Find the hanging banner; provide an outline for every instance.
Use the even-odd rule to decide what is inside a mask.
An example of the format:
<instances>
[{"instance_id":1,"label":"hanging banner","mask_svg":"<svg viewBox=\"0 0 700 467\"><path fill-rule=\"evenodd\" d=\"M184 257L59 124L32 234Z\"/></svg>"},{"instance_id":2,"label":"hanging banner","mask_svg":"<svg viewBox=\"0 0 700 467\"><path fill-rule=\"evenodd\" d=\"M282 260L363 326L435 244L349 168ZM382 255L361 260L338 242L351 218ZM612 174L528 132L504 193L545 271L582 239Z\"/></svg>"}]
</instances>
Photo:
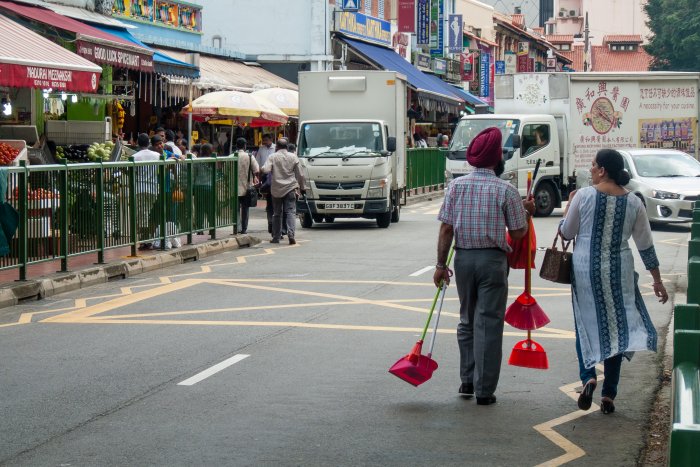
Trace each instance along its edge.
<instances>
[{"instance_id":1,"label":"hanging banner","mask_svg":"<svg viewBox=\"0 0 700 467\"><path fill-rule=\"evenodd\" d=\"M491 57L488 52L482 50L480 60L480 97L490 97L490 77L491 63L490 65Z\"/></svg>"},{"instance_id":2,"label":"hanging banner","mask_svg":"<svg viewBox=\"0 0 700 467\"><path fill-rule=\"evenodd\" d=\"M528 55L529 53L529 42L519 42L518 44L518 48L517 55L519 56L524 55Z\"/></svg>"},{"instance_id":3,"label":"hanging banner","mask_svg":"<svg viewBox=\"0 0 700 467\"><path fill-rule=\"evenodd\" d=\"M95 63L99 63L111 65L117 68L122 68L140 71L151 74L154 70L153 56L145 54L125 50L95 43L78 40L76 44L76 53L81 56Z\"/></svg>"},{"instance_id":4,"label":"hanging banner","mask_svg":"<svg viewBox=\"0 0 700 467\"><path fill-rule=\"evenodd\" d=\"M462 52L463 46L463 18L461 14L450 14L448 18L448 52L457 54Z\"/></svg>"},{"instance_id":5,"label":"hanging banner","mask_svg":"<svg viewBox=\"0 0 700 467\"><path fill-rule=\"evenodd\" d=\"M474 53L462 53L460 56L462 81L470 82L474 80Z\"/></svg>"},{"instance_id":6,"label":"hanging banner","mask_svg":"<svg viewBox=\"0 0 700 467\"><path fill-rule=\"evenodd\" d=\"M404 33L416 33L415 23L416 25L416 0L398 0L398 31Z\"/></svg>"},{"instance_id":7,"label":"hanging banner","mask_svg":"<svg viewBox=\"0 0 700 467\"><path fill-rule=\"evenodd\" d=\"M430 41L430 5L429 0L417 0L416 11L416 16L417 34L416 41L417 45L429 45Z\"/></svg>"},{"instance_id":8,"label":"hanging banner","mask_svg":"<svg viewBox=\"0 0 700 467\"><path fill-rule=\"evenodd\" d=\"M83 71L52 68L36 66L0 63L0 86L23 88L51 89L57 91L94 92L97 90L100 72Z\"/></svg>"},{"instance_id":9,"label":"hanging banner","mask_svg":"<svg viewBox=\"0 0 700 467\"><path fill-rule=\"evenodd\" d=\"M518 55L517 58L517 72L519 73L523 73L528 71L528 67L529 57L526 55Z\"/></svg>"},{"instance_id":10,"label":"hanging banner","mask_svg":"<svg viewBox=\"0 0 700 467\"><path fill-rule=\"evenodd\" d=\"M430 50L431 56L442 56L444 47L444 0L431 0L430 17Z\"/></svg>"},{"instance_id":11,"label":"hanging banner","mask_svg":"<svg viewBox=\"0 0 700 467\"><path fill-rule=\"evenodd\" d=\"M431 71L431 59L430 55L417 52L414 55L414 59L413 63L416 67L422 71Z\"/></svg>"},{"instance_id":12,"label":"hanging banner","mask_svg":"<svg viewBox=\"0 0 700 467\"><path fill-rule=\"evenodd\" d=\"M410 34L403 33L399 32L394 32L392 35L392 47L394 51L405 59L410 62L411 60L411 38Z\"/></svg>"},{"instance_id":13,"label":"hanging banner","mask_svg":"<svg viewBox=\"0 0 700 467\"><path fill-rule=\"evenodd\" d=\"M506 51L504 55L505 61L504 59L505 65L505 74L515 74L517 71L517 63L516 54L511 51Z\"/></svg>"}]
</instances>

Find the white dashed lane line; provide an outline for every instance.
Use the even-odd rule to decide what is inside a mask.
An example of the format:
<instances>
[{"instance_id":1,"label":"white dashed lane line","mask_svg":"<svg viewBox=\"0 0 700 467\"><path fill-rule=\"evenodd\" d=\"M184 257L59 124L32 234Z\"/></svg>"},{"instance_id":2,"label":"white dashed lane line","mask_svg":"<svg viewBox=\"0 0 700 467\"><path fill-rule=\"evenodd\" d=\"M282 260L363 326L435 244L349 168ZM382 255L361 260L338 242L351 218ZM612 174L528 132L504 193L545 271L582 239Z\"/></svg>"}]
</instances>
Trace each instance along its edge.
<instances>
[{"instance_id":1,"label":"white dashed lane line","mask_svg":"<svg viewBox=\"0 0 700 467\"><path fill-rule=\"evenodd\" d=\"M421 275L435 268L433 267L435 266L428 266L426 267L421 269L411 274L410 273L410 277L416 277Z\"/></svg>"}]
</instances>

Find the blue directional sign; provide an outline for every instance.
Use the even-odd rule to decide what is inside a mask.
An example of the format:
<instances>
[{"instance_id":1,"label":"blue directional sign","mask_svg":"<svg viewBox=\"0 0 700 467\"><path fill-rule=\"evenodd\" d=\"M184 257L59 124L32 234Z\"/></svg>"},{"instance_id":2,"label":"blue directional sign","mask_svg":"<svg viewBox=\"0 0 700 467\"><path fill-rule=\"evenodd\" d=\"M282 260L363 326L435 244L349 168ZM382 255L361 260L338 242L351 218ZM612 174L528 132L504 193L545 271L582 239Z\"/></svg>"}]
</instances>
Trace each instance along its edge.
<instances>
[{"instance_id":1,"label":"blue directional sign","mask_svg":"<svg viewBox=\"0 0 700 467\"><path fill-rule=\"evenodd\" d=\"M343 10L350 11L357 11L359 10L359 6L360 0L343 0L342 7Z\"/></svg>"}]
</instances>

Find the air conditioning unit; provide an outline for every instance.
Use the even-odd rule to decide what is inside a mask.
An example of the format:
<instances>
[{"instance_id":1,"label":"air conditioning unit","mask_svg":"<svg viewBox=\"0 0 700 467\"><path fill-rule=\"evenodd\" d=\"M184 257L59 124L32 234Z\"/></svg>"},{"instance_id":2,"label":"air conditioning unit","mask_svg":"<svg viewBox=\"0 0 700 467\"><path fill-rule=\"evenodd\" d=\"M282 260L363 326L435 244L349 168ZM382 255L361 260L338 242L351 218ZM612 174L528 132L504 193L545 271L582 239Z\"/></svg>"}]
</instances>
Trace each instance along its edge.
<instances>
[{"instance_id":1,"label":"air conditioning unit","mask_svg":"<svg viewBox=\"0 0 700 467\"><path fill-rule=\"evenodd\" d=\"M569 12L569 16L572 17L578 16L577 15L575 10L570 10Z\"/></svg>"}]
</instances>

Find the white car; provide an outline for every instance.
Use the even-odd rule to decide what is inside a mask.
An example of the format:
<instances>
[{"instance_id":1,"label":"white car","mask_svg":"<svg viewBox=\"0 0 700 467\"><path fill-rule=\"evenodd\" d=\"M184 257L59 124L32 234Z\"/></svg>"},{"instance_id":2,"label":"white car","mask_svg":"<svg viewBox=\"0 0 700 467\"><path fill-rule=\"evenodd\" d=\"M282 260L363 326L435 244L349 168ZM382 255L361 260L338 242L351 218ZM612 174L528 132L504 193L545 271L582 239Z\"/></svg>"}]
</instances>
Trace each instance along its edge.
<instances>
[{"instance_id":1,"label":"white car","mask_svg":"<svg viewBox=\"0 0 700 467\"><path fill-rule=\"evenodd\" d=\"M700 162L688 154L681 151L669 149L627 149L619 150L625 161L625 167L631 175L631 182L625 187L638 196L644 202L650 222L659 223L691 222L694 201L700 200Z\"/></svg>"}]
</instances>

